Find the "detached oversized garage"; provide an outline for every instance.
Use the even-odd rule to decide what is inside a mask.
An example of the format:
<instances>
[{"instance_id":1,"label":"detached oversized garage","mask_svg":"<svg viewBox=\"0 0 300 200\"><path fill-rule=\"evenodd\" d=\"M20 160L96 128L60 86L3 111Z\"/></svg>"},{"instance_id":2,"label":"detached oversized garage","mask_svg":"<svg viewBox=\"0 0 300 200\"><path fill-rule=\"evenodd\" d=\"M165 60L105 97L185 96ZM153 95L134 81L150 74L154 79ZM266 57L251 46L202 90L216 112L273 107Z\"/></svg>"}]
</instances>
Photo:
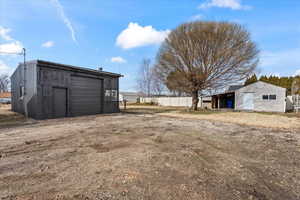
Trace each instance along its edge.
<instances>
[{"instance_id":1,"label":"detached oversized garage","mask_svg":"<svg viewBox=\"0 0 300 200\"><path fill-rule=\"evenodd\" d=\"M27 62L19 65L11 77L12 97L12 110L16 112L24 114L29 117L36 119L43 119L68 117L106 113L112 113L119 112L119 79L121 75L100 70L96 70L61 64L45 61L38 60Z\"/></svg>"}]
</instances>

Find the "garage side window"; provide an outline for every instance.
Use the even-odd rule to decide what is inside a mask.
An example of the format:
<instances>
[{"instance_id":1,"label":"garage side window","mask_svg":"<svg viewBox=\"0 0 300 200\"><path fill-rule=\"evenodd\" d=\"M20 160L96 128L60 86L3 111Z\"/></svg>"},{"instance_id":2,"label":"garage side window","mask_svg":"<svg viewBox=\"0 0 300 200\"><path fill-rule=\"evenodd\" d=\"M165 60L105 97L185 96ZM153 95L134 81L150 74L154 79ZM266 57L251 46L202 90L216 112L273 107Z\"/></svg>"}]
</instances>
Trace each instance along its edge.
<instances>
[{"instance_id":1,"label":"garage side window","mask_svg":"<svg viewBox=\"0 0 300 200\"><path fill-rule=\"evenodd\" d=\"M106 90L105 92L105 96L106 98L110 98L111 94L111 90Z\"/></svg>"},{"instance_id":2,"label":"garage side window","mask_svg":"<svg viewBox=\"0 0 300 200\"><path fill-rule=\"evenodd\" d=\"M273 94L274 95L263 95L262 98L264 100L276 100L277 98L277 96Z\"/></svg>"},{"instance_id":3,"label":"garage side window","mask_svg":"<svg viewBox=\"0 0 300 200\"><path fill-rule=\"evenodd\" d=\"M111 97L112 101L118 101L118 95L117 90L111 90Z\"/></svg>"},{"instance_id":4,"label":"garage side window","mask_svg":"<svg viewBox=\"0 0 300 200\"><path fill-rule=\"evenodd\" d=\"M276 95L269 95L269 99L272 100L276 100Z\"/></svg>"},{"instance_id":5,"label":"garage side window","mask_svg":"<svg viewBox=\"0 0 300 200\"><path fill-rule=\"evenodd\" d=\"M263 95L262 98L264 100L269 100L269 95Z\"/></svg>"},{"instance_id":6,"label":"garage side window","mask_svg":"<svg viewBox=\"0 0 300 200\"><path fill-rule=\"evenodd\" d=\"M105 97L106 101L118 101L118 95L117 90L106 90L105 93Z\"/></svg>"}]
</instances>

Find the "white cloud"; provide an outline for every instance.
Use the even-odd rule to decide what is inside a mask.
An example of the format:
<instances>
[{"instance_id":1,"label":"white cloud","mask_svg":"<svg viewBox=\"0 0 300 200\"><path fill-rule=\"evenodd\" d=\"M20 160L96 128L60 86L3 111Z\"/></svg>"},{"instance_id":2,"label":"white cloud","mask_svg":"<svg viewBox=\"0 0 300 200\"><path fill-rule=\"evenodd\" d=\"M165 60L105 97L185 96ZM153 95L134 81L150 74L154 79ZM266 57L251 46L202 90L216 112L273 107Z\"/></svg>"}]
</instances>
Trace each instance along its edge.
<instances>
[{"instance_id":1,"label":"white cloud","mask_svg":"<svg viewBox=\"0 0 300 200\"><path fill-rule=\"evenodd\" d=\"M0 46L0 55L11 54L16 54L21 53L23 49L23 45L18 41L11 37L9 34L11 31L11 29L0 26L0 37L6 41L8 42L4 43L1 43Z\"/></svg>"},{"instance_id":2,"label":"white cloud","mask_svg":"<svg viewBox=\"0 0 300 200\"><path fill-rule=\"evenodd\" d=\"M18 41L14 41L14 42L4 44L0 44L0 55L3 54L17 54L22 53L23 48L22 44Z\"/></svg>"},{"instance_id":3,"label":"white cloud","mask_svg":"<svg viewBox=\"0 0 300 200\"><path fill-rule=\"evenodd\" d=\"M43 42L42 47L49 48L54 46L54 42L52 41L48 41L44 43Z\"/></svg>"},{"instance_id":4,"label":"white cloud","mask_svg":"<svg viewBox=\"0 0 300 200\"><path fill-rule=\"evenodd\" d=\"M300 76L300 69L296 70L296 71L294 75L295 76Z\"/></svg>"},{"instance_id":5,"label":"white cloud","mask_svg":"<svg viewBox=\"0 0 300 200\"><path fill-rule=\"evenodd\" d=\"M137 47L150 45L155 44L159 44L164 41L170 32L169 30L165 30L159 31L154 28L151 26L141 26L137 23L133 23L131 22L126 29L121 32L117 38L117 43L116 41L117 46L119 46L124 49L128 49Z\"/></svg>"},{"instance_id":6,"label":"white cloud","mask_svg":"<svg viewBox=\"0 0 300 200\"><path fill-rule=\"evenodd\" d=\"M112 57L111 60L112 63L126 63L127 62L124 58L120 57Z\"/></svg>"},{"instance_id":7,"label":"white cloud","mask_svg":"<svg viewBox=\"0 0 300 200\"><path fill-rule=\"evenodd\" d=\"M207 0L206 2L201 4L198 8L201 9L205 9L213 7L225 8L229 8L233 10L248 10L252 8L250 6L242 5L240 0Z\"/></svg>"},{"instance_id":8,"label":"white cloud","mask_svg":"<svg viewBox=\"0 0 300 200\"><path fill-rule=\"evenodd\" d=\"M0 26L0 37L5 40L8 41L13 40L11 36L9 34L11 31L11 29Z\"/></svg>"},{"instance_id":9,"label":"white cloud","mask_svg":"<svg viewBox=\"0 0 300 200\"><path fill-rule=\"evenodd\" d=\"M0 75L11 75L13 71L13 69L7 65L1 60L0 61Z\"/></svg>"},{"instance_id":10,"label":"white cloud","mask_svg":"<svg viewBox=\"0 0 300 200\"><path fill-rule=\"evenodd\" d=\"M22 53L23 49L23 47L22 43L16 40L12 37L10 35L11 29L0 26L0 39L2 39L6 42L0 44L0 53L1 59L3 55L3 59L7 61L8 60L14 57L14 54L17 54ZM0 60L0 75L5 74L10 75L13 73L14 69L6 64L3 60Z\"/></svg>"},{"instance_id":11,"label":"white cloud","mask_svg":"<svg viewBox=\"0 0 300 200\"><path fill-rule=\"evenodd\" d=\"M67 27L69 30L71 34L72 40L76 43L77 43L77 39L76 38L74 29L69 19L66 15L64 9L59 0L50 0L51 3L56 7L57 11L62 19L64 23Z\"/></svg>"},{"instance_id":12,"label":"white cloud","mask_svg":"<svg viewBox=\"0 0 300 200\"><path fill-rule=\"evenodd\" d=\"M204 16L200 14L196 15L195 15L190 18L191 21L201 20L204 19Z\"/></svg>"}]
</instances>

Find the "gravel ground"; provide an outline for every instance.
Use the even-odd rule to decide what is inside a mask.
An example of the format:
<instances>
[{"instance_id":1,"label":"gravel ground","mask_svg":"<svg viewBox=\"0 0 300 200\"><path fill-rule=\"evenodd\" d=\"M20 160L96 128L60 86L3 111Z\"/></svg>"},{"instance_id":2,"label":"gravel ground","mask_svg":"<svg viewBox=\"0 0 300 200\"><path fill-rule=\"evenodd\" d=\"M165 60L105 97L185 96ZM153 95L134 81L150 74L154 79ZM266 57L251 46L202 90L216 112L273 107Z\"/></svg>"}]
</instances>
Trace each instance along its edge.
<instances>
[{"instance_id":1,"label":"gravel ground","mask_svg":"<svg viewBox=\"0 0 300 200\"><path fill-rule=\"evenodd\" d=\"M6 200L27 199L47 200L92 199L106 200L115 199L178 199L213 200L218 199L265 200L269 199L288 200L295 200L300 199L300 132L298 127L264 127L234 123L228 123L218 120L192 118L185 115L181 117L167 116L162 116L170 111L155 112L148 108L141 109L129 108L125 113L110 115L101 115L73 118L39 121L29 120L15 126L0 125L0 199ZM6 110L5 115L9 116L14 114Z\"/></svg>"}]
</instances>

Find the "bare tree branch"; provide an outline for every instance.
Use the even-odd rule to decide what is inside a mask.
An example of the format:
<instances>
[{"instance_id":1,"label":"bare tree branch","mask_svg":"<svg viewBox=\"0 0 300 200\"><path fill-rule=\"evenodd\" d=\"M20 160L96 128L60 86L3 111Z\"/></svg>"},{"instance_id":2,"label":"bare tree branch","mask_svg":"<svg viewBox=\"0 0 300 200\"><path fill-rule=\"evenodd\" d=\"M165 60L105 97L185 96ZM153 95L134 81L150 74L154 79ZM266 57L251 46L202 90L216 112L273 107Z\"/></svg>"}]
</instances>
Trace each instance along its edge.
<instances>
[{"instance_id":1,"label":"bare tree branch","mask_svg":"<svg viewBox=\"0 0 300 200\"><path fill-rule=\"evenodd\" d=\"M8 92L9 88L10 80L8 75L0 75L0 90L1 94L3 92Z\"/></svg>"},{"instance_id":2,"label":"bare tree branch","mask_svg":"<svg viewBox=\"0 0 300 200\"><path fill-rule=\"evenodd\" d=\"M147 96L151 96L151 93L152 77L151 60L149 59L143 59L142 63L141 63L139 72L137 81L137 85L139 92L140 92L147 95Z\"/></svg>"}]
</instances>

